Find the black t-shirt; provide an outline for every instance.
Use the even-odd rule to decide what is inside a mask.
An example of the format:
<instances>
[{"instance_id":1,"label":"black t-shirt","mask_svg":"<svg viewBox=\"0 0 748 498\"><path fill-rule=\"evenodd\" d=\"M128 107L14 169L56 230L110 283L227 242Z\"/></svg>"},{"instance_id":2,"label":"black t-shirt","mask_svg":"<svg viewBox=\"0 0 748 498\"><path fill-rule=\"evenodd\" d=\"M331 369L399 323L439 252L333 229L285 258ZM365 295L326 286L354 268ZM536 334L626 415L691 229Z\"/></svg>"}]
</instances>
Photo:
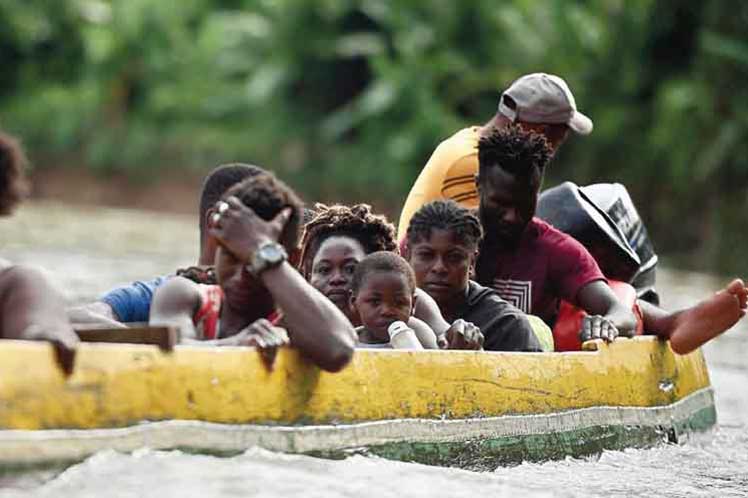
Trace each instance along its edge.
<instances>
[{"instance_id":1,"label":"black t-shirt","mask_svg":"<svg viewBox=\"0 0 748 498\"><path fill-rule=\"evenodd\" d=\"M467 297L465 303L456 316L472 323L479 327L485 338L484 349L490 351L512 351L541 352L542 348L525 314L520 310L501 298L494 289L484 287L473 281L469 281Z\"/></svg>"}]
</instances>

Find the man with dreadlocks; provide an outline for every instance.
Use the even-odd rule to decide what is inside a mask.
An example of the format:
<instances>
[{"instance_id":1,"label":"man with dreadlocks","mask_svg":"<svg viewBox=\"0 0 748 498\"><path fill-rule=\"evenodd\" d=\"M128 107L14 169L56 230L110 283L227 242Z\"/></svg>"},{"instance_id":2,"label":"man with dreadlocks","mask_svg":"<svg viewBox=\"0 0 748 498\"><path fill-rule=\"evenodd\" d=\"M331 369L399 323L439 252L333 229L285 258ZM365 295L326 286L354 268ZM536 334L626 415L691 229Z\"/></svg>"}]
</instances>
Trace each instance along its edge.
<instances>
[{"instance_id":1,"label":"man with dreadlocks","mask_svg":"<svg viewBox=\"0 0 748 498\"><path fill-rule=\"evenodd\" d=\"M355 334L351 325L339 309L305 281L289 261L289 256L298 250L302 203L291 188L266 171L250 177L229 189L218 204L209 229L217 244L215 266L218 285L198 284L180 276L172 278L155 292L150 321L151 325L173 325L179 328L182 342L200 342L204 344L257 346L261 348L274 348L288 341L323 369L336 372L344 367L352 358Z\"/></svg>"},{"instance_id":2,"label":"man with dreadlocks","mask_svg":"<svg viewBox=\"0 0 748 498\"><path fill-rule=\"evenodd\" d=\"M64 307L64 300L39 270L26 266L14 265L0 258L0 338L9 339L46 340L54 345L58 360L66 374L72 371L75 348L79 340L67 319ZM26 161L22 148L14 138L0 132L0 216L9 216L27 193L27 185L24 172Z\"/></svg>"},{"instance_id":3,"label":"man with dreadlocks","mask_svg":"<svg viewBox=\"0 0 748 498\"><path fill-rule=\"evenodd\" d=\"M356 266L367 255L376 252L396 250L395 227L383 216L372 213L370 205L360 204L351 207L339 205L327 206L317 203L315 216L306 224L301 244L300 269L307 280L338 306L355 326L360 326L360 317L351 305L352 281ZM455 349L479 349L482 342L482 336L476 327L461 320L451 324L444 320L437 305L425 291L416 288L416 302L414 316L408 322L425 348L448 347ZM434 332L439 337L435 341Z\"/></svg>"},{"instance_id":4,"label":"man with dreadlocks","mask_svg":"<svg viewBox=\"0 0 748 498\"><path fill-rule=\"evenodd\" d=\"M552 156L552 150L545 137L517 126L490 129L480 140L478 146L479 173L475 180L479 195L479 214L485 233L476 267L477 281L495 288L506 299L527 313L538 315L551 325L555 322L559 298L572 303L588 313L583 322L581 339L600 338L611 341L619 334L632 335L639 321L644 330L670 340L674 351L686 353L734 325L745 314L748 291L741 280L736 279L722 291L691 308L671 313L643 301L637 301L639 318L618 300L594 259L581 243L534 216L538 196L545 168Z\"/></svg>"},{"instance_id":5,"label":"man with dreadlocks","mask_svg":"<svg viewBox=\"0 0 748 498\"><path fill-rule=\"evenodd\" d=\"M401 211L398 233L399 240L403 241L411 217L423 204L439 199L450 199L467 208L476 208L478 204L478 194L474 181L478 168L478 142L482 134L493 128L501 128L514 124L526 130L531 130L543 135L554 152L565 142L571 130L580 135L588 135L594 127L589 118L577 110L575 100L566 82L558 76L544 73L533 73L518 78L501 94L496 114L484 125L464 128L442 142L436 149L414 183Z\"/></svg>"},{"instance_id":6,"label":"man with dreadlocks","mask_svg":"<svg viewBox=\"0 0 748 498\"><path fill-rule=\"evenodd\" d=\"M200 240L199 257L196 266L178 270L177 274L193 280L208 283L215 283L215 276L212 270L217 244L216 240L210 233L216 203L227 190L234 185L251 176L264 172L262 168L252 165L237 163L232 163L219 166L206 176L201 192L199 210L199 225ZM147 322L154 292L173 275L163 275L150 280L134 282L128 285L118 287L108 292L96 302L68 309L69 318L75 323L91 323L115 327L124 326L119 322Z\"/></svg>"},{"instance_id":7,"label":"man with dreadlocks","mask_svg":"<svg viewBox=\"0 0 748 498\"><path fill-rule=\"evenodd\" d=\"M437 200L423 206L412 216L407 232L406 258L414 269L417 285L435 299L442 313L447 320L463 319L473 323L479 327L485 338L484 349L496 351L549 351L553 349L550 331L547 327L539 327L537 336L526 315L500 297L495 290L482 286L469 279L474 270L479 244L483 236L483 231L479 220L473 213L452 201Z\"/></svg>"},{"instance_id":8,"label":"man with dreadlocks","mask_svg":"<svg viewBox=\"0 0 748 498\"><path fill-rule=\"evenodd\" d=\"M538 192L541 185L545 168L551 158L551 150L543 136L523 131L520 127L511 126L503 129L493 129L480 140L478 148L479 173L475 180L479 194L481 221L485 231L477 264L477 280L483 284L496 288L500 294L525 312L539 315L547 324L554 324L559 297L585 309L594 310L593 325L602 328L601 334L606 337L612 324L621 331L633 331L636 324L632 311L622 305L608 286L596 262L582 244L534 216Z\"/></svg>"}]
</instances>

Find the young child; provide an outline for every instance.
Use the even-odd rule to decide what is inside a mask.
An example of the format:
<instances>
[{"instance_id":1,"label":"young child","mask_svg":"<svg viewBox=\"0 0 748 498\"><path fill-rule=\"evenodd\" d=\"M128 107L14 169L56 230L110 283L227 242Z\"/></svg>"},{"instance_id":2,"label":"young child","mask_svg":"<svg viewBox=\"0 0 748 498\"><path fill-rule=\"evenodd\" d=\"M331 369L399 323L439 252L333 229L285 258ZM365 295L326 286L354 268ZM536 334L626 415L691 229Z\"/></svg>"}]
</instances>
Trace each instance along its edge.
<instances>
[{"instance_id":1,"label":"young child","mask_svg":"<svg viewBox=\"0 0 748 498\"><path fill-rule=\"evenodd\" d=\"M216 345L253 346L272 348L290 342L324 370L337 371L344 367L352 357L355 336L353 328L343 314L317 290L310 286L288 261L291 254L297 249L302 209L301 201L289 187L269 173L261 173L248 178L230 189L217 205L210 232L218 243L215 258L215 275L219 285L199 284L180 276L171 279L156 291L151 308L150 323L154 325L173 325L179 327L182 343L199 342ZM284 328L279 327L281 313Z\"/></svg>"},{"instance_id":2,"label":"young child","mask_svg":"<svg viewBox=\"0 0 748 498\"><path fill-rule=\"evenodd\" d=\"M0 258L0 338L11 339L46 340L54 345L58 360L65 373L70 373L73 367L74 353L78 339L67 318L62 297L50 284L41 272L36 269L20 265L14 266ZM18 141L0 131L0 216L9 216L27 193L27 185L24 172L26 160Z\"/></svg>"},{"instance_id":3,"label":"young child","mask_svg":"<svg viewBox=\"0 0 748 498\"><path fill-rule=\"evenodd\" d=\"M370 254L362 259L356 267L353 277L351 303L353 310L358 313L362 326L357 328L359 347L406 349L424 349L414 331L406 325L412 315L415 304L415 277L412 269L403 258L393 252L381 251Z\"/></svg>"},{"instance_id":4,"label":"young child","mask_svg":"<svg viewBox=\"0 0 748 498\"><path fill-rule=\"evenodd\" d=\"M300 270L310 284L319 290L341 309L355 327L361 325L358 313L353 310L350 302L352 278L358 263L369 254L379 251L396 251L395 228L384 216L373 213L369 205L361 204L350 206L337 205L329 206L317 204L312 218L306 224L301 243ZM450 324L444 320L435 301L424 291L416 289L416 304L414 313L407 324L413 329L424 348L480 349L482 342L480 331L471 324L462 320Z\"/></svg>"}]
</instances>

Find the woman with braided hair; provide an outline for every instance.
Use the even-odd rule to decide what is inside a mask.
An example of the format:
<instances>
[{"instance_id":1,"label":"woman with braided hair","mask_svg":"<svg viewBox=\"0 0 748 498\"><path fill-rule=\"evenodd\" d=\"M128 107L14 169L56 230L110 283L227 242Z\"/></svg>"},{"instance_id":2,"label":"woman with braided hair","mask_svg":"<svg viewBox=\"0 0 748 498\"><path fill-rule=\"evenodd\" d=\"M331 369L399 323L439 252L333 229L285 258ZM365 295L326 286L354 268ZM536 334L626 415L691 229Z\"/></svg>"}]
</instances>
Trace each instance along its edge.
<instances>
[{"instance_id":1,"label":"woman with braided hair","mask_svg":"<svg viewBox=\"0 0 748 498\"><path fill-rule=\"evenodd\" d=\"M542 345L529 321L528 316L504 300L493 290L480 285L469 278L473 272L483 231L480 221L474 213L452 201L439 200L423 205L411 218L407 231L406 258L414 269L417 285L430 295L438 304L442 314L447 320L462 319L470 321L479 327L485 338L484 349L498 351L532 351L552 350L552 343ZM550 339L550 330L546 328L545 338Z\"/></svg>"},{"instance_id":2,"label":"woman with braided hair","mask_svg":"<svg viewBox=\"0 0 748 498\"><path fill-rule=\"evenodd\" d=\"M357 265L366 255L382 251L396 252L395 227L383 216L372 213L370 206L365 204L350 206L316 204L315 215L306 225L301 242L300 269L305 278L332 301L344 312L354 326L361 325L359 315L351 305L351 289L353 276ZM416 301L414 315L407 325L414 329L424 348L448 347L458 349L479 349L482 343L482 337L476 327L461 320L451 325L443 319L435 302L422 290L416 288Z\"/></svg>"},{"instance_id":3,"label":"woman with braided hair","mask_svg":"<svg viewBox=\"0 0 748 498\"><path fill-rule=\"evenodd\" d=\"M317 202L314 209L313 215L306 224L301 241L301 271L306 275L311 274L313 259L322 243L332 236L348 236L358 241L363 247L366 253L382 251L394 251L396 247L394 226L387 221L386 217L372 213L371 206L364 204L357 204L352 206L336 205L328 206Z\"/></svg>"}]
</instances>

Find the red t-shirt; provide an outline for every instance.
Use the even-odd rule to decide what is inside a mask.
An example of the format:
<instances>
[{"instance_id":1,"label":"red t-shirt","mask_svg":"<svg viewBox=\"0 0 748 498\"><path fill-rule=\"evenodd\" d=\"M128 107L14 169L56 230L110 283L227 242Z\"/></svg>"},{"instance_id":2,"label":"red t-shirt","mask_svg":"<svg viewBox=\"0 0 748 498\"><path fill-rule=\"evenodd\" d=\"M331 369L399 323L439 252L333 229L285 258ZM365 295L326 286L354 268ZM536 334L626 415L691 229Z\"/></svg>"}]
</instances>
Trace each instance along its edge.
<instances>
[{"instance_id":1,"label":"red t-shirt","mask_svg":"<svg viewBox=\"0 0 748 498\"><path fill-rule=\"evenodd\" d=\"M499 252L497 270L493 282L480 282L481 284L495 288L501 297L526 313L534 314L552 326L555 320L558 309L558 300L562 299L575 304L578 291L588 283L598 280L606 280L595 260L581 243L538 218L533 218L526 228L516 249Z\"/></svg>"}]
</instances>

